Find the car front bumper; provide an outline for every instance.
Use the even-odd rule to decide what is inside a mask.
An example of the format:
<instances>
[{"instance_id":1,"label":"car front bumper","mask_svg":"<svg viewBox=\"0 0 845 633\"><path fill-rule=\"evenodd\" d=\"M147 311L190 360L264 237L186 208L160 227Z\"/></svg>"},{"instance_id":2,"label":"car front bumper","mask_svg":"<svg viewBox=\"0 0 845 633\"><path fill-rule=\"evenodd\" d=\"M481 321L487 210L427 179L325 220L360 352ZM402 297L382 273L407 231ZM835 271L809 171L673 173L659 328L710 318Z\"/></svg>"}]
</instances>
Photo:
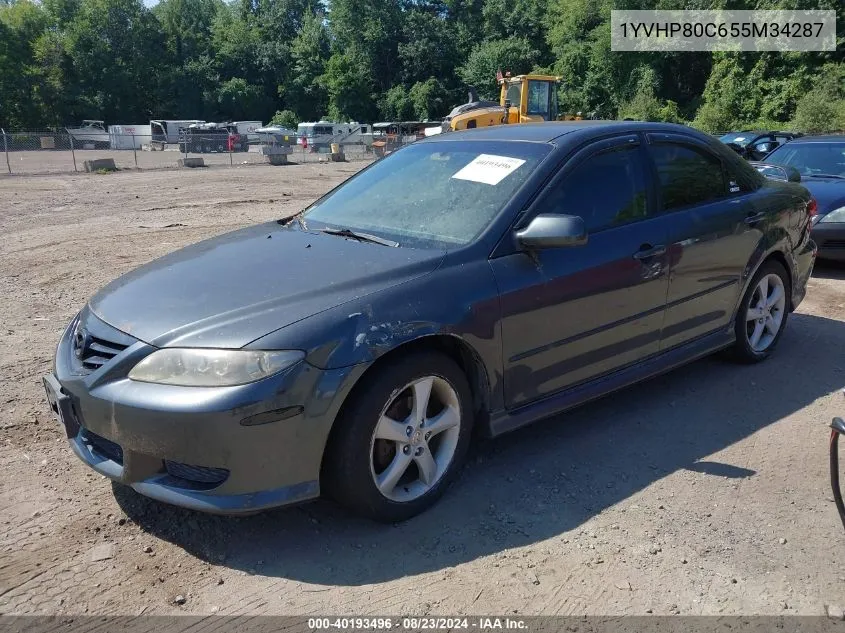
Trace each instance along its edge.
<instances>
[{"instance_id":1,"label":"car front bumper","mask_svg":"<svg viewBox=\"0 0 845 633\"><path fill-rule=\"evenodd\" d=\"M826 260L845 261L845 223L835 222L819 222L813 227L811 235L818 245L818 257Z\"/></svg>"},{"instance_id":2,"label":"car front bumper","mask_svg":"<svg viewBox=\"0 0 845 633\"><path fill-rule=\"evenodd\" d=\"M127 379L128 370L155 349L140 340L130 345L99 368L86 372L75 356L73 346L75 319L64 333L57 348L54 372L43 379L52 411L62 423L73 452L92 469L153 499L196 510L221 514L243 514L317 498L322 455L341 402L363 368L359 366L323 371L303 361L283 372L251 384L220 388L181 387L138 382ZM114 330L85 309L79 317L99 333Z\"/></svg>"}]
</instances>

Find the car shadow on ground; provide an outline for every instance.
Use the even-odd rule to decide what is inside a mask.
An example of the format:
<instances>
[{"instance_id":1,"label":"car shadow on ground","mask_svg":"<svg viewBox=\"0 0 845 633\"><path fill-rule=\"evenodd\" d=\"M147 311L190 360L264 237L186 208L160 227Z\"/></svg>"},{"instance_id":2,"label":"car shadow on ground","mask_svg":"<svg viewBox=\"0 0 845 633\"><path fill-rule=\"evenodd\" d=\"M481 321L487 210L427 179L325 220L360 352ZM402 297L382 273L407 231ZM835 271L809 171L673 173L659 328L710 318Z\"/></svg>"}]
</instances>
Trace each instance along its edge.
<instances>
[{"instance_id":1,"label":"car shadow on ground","mask_svg":"<svg viewBox=\"0 0 845 633\"><path fill-rule=\"evenodd\" d=\"M825 260L817 260L814 266L812 277L817 278L839 280L845 280L845 262L840 262Z\"/></svg>"},{"instance_id":2,"label":"car shadow on ground","mask_svg":"<svg viewBox=\"0 0 845 633\"><path fill-rule=\"evenodd\" d=\"M845 323L816 316L793 314L775 357L757 366L734 365L716 355L498 439L475 444L461 478L433 509L403 524L387 526L356 518L324 501L243 518L215 517L174 508L147 499L122 486L115 485L115 494L122 509L148 533L174 543L203 560L241 570L313 583L337 585L362 585L443 569L510 548L524 546L573 530L606 508L619 503L671 473L684 469L722 478L729 495L735 478L755 476L754 472L736 464L725 464L710 456L845 385L845 362L841 350ZM824 420L817 431L826 436Z\"/></svg>"}]
</instances>

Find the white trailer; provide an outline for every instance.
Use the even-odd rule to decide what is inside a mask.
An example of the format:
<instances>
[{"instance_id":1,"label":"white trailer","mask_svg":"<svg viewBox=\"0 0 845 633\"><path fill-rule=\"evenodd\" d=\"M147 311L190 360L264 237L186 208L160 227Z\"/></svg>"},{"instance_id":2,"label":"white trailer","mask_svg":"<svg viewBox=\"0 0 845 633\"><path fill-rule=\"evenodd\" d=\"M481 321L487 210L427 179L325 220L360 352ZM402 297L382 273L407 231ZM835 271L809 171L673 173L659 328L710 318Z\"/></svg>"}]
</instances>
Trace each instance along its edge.
<instances>
[{"instance_id":1,"label":"white trailer","mask_svg":"<svg viewBox=\"0 0 845 633\"><path fill-rule=\"evenodd\" d=\"M152 129L151 125L111 125L108 129L110 145L111 149L141 149L145 146L150 146L152 139Z\"/></svg>"},{"instance_id":2,"label":"white trailer","mask_svg":"<svg viewBox=\"0 0 845 633\"><path fill-rule=\"evenodd\" d=\"M317 149L329 147L331 143L371 145L373 140L372 128L368 125L355 122L340 123L327 121L300 123L297 128L298 144L302 145L306 143L308 147Z\"/></svg>"},{"instance_id":3,"label":"white trailer","mask_svg":"<svg viewBox=\"0 0 845 633\"><path fill-rule=\"evenodd\" d=\"M259 137L256 131L264 126L261 121L234 121L230 124L236 126L238 134L247 136L248 142L255 142L259 141Z\"/></svg>"}]
</instances>

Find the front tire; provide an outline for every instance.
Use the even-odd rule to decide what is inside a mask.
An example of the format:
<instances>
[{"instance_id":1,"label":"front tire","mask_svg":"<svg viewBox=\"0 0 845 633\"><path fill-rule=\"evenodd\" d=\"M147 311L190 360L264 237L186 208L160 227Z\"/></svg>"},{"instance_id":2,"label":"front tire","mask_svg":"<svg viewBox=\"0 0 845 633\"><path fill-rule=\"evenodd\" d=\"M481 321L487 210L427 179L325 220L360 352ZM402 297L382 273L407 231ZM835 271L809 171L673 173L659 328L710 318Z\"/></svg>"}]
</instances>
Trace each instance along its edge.
<instances>
[{"instance_id":1,"label":"front tire","mask_svg":"<svg viewBox=\"0 0 845 633\"><path fill-rule=\"evenodd\" d=\"M777 346L786 324L789 312L789 298L791 294L791 285L789 276L783 266L777 261L771 260L761 266L752 280L740 304L735 321L735 331L736 341L732 349L733 357L741 363L755 363L767 359Z\"/></svg>"},{"instance_id":2,"label":"front tire","mask_svg":"<svg viewBox=\"0 0 845 633\"><path fill-rule=\"evenodd\" d=\"M473 417L472 397L466 375L449 357L433 352L421 352L397 359L379 368L359 386L335 423L336 428L324 458L323 479L330 497L354 512L382 522L404 521L424 511L437 501L457 475L464 461L471 436Z\"/></svg>"}]
</instances>

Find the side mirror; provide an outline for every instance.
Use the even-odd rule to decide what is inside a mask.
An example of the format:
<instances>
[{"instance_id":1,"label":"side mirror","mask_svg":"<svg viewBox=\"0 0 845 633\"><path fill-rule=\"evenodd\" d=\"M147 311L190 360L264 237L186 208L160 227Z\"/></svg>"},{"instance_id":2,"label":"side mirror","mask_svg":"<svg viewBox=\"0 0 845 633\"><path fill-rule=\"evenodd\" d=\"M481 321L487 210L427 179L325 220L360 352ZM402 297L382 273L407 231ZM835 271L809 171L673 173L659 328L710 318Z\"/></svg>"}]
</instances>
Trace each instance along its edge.
<instances>
[{"instance_id":1,"label":"side mirror","mask_svg":"<svg viewBox=\"0 0 845 633\"><path fill-rule=\"evenodd\" d=\"M550 214L539 214L528 225L515 233L516 241L524 248L530 250L538 250L550 248L578 246L586 244L588 239L583 218L579 216Z\"/></svg>"},{"instance_id":2,"label":"side mirror","mask_svg":"<svg viewBox=\"0 0 845 633\"><path fill-rule=\"evenodd\" d=\"M801 174L795 167L784 165L777 165L756 161L750 161L751 165L764 176L770 179L797 183L801 182Z\"/></svg>"},{"instance_id":3,"label":"side mirror","mask_svg":"<svg viewBox=\"0 0 845 633\"><path fill-rule=\"evenodd\" d=\"M799 171L795 167L791 166L784 166L787 173L788 181L797 183L801 182L801 175Z\"/></svg>"}]
</instances>

